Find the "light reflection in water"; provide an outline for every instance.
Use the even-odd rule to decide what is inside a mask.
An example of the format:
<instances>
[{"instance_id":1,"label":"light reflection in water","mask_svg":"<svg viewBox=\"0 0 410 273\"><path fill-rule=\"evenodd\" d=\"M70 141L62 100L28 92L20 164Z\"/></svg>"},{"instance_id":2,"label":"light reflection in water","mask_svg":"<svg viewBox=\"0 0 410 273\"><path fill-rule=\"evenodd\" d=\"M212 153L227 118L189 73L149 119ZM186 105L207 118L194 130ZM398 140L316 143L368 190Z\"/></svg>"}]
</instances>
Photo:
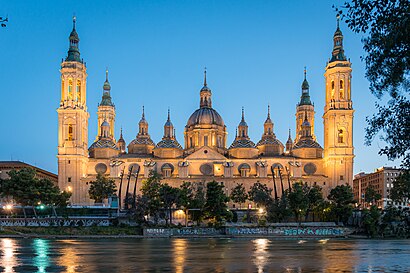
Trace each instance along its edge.
<instances>
[{"instance_id":1,"label":"light reflection in water","mask_svg":"<svg viewBox=\"0 0 410 273\"><path fill-rule=\"evenodd\" d=\"M16 249L15 240L6 238L3 239L1 239L1 245L2 245L1 249L3 253L3 254L0 260L0 265L4 268L4 272L7 273L11 273L16 271L12 268L17 265L15 254Z\"/></svg>"},{"instance_id":2,"label":"light reflection in water","mask_svg":"<svg viewBox=\"0 0 410 273\"><path fill-rule=\"evenodd\" d=\"M174 258L175 272L177 273L184 272L185 257L186 255L187 242L186 239L174 239L172 242L174 249Z\"/></svg>"},{"instance_id":3,"label":"light reflection in water","mask_svg":"<svg viewBox=\"0 0 410 273\"><path fill-rule=\"evenodd\" d=\"M47 240L41 239L34 239L33 244L35 251L36 256L34 258L34 265L37 267L38 271L36 272L46 272L46 268L50 265L48 254L49 247L49 243Z\"/></svg>"},{"instance_id":4,"label":"light reflection in water","mask_svg":"<svg viewBox=\"0 0 410 273\"><path fill-rule=\"evenodd\" d=\"M65 272L68 273L72 273L77 272L77 267L81 262L78 255L77 251L75 247L75 241L66 240L61 242L66 243L69 245L66 247L61 248L61 253L63 254L60 258L59 257L58 264L65 268Z\"/></svg>"},{"instance_id":5,"label":"light reflection in water","mask_svg":"<svg viewBox=\"0 0 410 273\"><path fill-rule=\"evenodd\" d=\"M258 270L258 273L263 272L264 272L264 268L267 263L268 259L268 250L267 252L268 245L270 241L268 239L264 238L259 238L261 239L256 239L252 241L254 245L255 248L254 253L254 257L253 261L256 266Z\"/></svg>"}]
</instances>

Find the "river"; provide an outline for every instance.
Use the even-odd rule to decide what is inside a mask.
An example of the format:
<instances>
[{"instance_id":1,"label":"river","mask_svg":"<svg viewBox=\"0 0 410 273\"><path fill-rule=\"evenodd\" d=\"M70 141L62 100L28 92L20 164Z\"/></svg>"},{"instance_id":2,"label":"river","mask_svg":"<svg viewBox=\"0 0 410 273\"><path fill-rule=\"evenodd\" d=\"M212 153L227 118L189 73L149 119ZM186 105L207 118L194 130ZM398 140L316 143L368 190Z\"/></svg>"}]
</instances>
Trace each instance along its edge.
<instances>
[{"instance_id":1,"label":"river","mask_svg":"<svg viewBox=\"0 0 410 273\"><path fill-rule=\"evenodd\" d=\"M338 240L334 239L327 241L310 240L306 241L290 240L276 240L264 238L254 239L209 239L205 238L195 239L84 239L65 240L33 239L17 239L1 238L0 243L0 272L134 272L296 272L410 272L410 240Z\"/></svg>"}]
</instances>

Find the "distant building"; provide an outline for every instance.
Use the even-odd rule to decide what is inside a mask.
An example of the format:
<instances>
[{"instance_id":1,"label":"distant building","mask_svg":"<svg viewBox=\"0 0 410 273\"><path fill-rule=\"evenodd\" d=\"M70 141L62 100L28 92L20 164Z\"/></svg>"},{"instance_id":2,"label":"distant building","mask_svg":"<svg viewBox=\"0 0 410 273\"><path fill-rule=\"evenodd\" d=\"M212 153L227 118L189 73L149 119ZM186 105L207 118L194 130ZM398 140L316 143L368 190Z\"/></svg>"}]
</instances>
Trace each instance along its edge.
<instances>
[{"instance_id":1,"label":"distant building","mask_svg":"<svg viewBox=\"0 0 410 273\"><path fill-rule=\"evenodd\" d=\"M0 179L7 179L9 178L8 173L9 171L14 170L20 170L24 168L31 168L36 170L36 176L41 179L44 178L49 179L54 185L58 185L58 175L52 173L45 170L31 165L20 161L0 161Z\"/></svg>"},{"instance_id":2,"label":"distant building","mask_svg":"<svg viewBox=\"0 0 410 273\"><path fill-rule=\"evenodd\" d=\"M365 202L365 193L367 188L371 187L378 193L383 197L377 203L377 207L384 208L388 205L394 204L392 205L400 206L407 205L406 202L393 203L390 197L390 191L393 187L394 182L397 177L400 173L400 169L398 169L391 167L381 167L377 169L376 168L375 172L366 174L367 173L362 172L354 176L353 183L353 188L355 200L357 200L363 209L364 208L370 207L370 202L369 204Z\"/></svg>"}]
</instances>

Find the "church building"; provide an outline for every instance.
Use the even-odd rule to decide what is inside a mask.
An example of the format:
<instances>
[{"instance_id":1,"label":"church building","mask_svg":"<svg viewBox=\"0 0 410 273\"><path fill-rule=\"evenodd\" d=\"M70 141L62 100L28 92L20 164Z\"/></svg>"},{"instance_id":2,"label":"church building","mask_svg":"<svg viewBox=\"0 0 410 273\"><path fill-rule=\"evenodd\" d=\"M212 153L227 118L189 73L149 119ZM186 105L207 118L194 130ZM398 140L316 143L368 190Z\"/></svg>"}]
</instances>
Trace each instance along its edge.
<instances>
[{"instance_id":1,"label":"church building","mask_svg":"<svg viewBox=\"0 0 410 273\"><path fill-rule=\"evenodd\" d=\"M134 139L125 141L122 134L122 128L117 140L115 128L116 108L107 70L97 114L98 120L98 134L89 146L88 126L89 114L87 107L87 78L86 67L79 50L79 36L76 30L76 22L74 17L72 31L69 37L69 46L68 55L61 64L61 100L58 110L58 182L60 189L72 191L71 204L88 205L93 203L88 194L89 184L100 173L114 179L119 190L121 177L125 180L130 172L133 181L138 180L138 190L151 171L156 171L164 176L162 181L178 188L183 182L206 183L214 180L224 185L226 194L230 194L232 188L241 182L247 190L258 181L272 188L275 182L279 194L295 181L301 181L321 186L326 197L330 189L341 184L352 184L354 151L353 142L353 110L351 96L351 64L344 54L343 36L338 23L333 38L333 49L330 60L326 64L324 76L325 80L323 91L325 102L323 117L324 131L324 141L323 146L317 142L315 134L315 108L310 96L309 84L305 74L301 89L301 96L296 108L296 133L292 138L291 131L285 143L276 137L272 118L268 106L262 137L255 141L251 140L248 133L249 129L244 110L236 130L234 143L227 143L228 129L222 117L212 105L212 92L207 82L207 76L205 70L203 86L199 91L199 107L187 120L183 136L176 136L170 112L165 120L163 136L161 140L155 141L150 137L148 118L143 108L138 130ZM122 186L120 196L126 196L126 188Z\"/></svg>"}]
</instances>

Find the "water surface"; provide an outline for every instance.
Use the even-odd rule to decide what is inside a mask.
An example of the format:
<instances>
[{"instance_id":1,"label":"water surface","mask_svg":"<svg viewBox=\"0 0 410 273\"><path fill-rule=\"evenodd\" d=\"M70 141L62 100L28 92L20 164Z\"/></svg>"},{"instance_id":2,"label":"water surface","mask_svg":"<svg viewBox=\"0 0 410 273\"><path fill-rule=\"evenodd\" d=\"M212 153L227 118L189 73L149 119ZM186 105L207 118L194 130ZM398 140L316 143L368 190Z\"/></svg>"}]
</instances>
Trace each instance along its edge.
<instances>
[{"instance_id":1,"label":"water surface","mask_svg":"<svg viewBox=\"0 0 410 273\"><path fill-rule=\"evenodd\" d=\"M181 272L336 272L410 272L410 241L406 240L389 241L375 240L330 240L326 242L312 240L304 242L293 240L281 241L264 238L254 239L114 239L86 239L64 240L32 239L10 239L2 238L0 242L0 272Z\"/></svg>"}]
</instances>

